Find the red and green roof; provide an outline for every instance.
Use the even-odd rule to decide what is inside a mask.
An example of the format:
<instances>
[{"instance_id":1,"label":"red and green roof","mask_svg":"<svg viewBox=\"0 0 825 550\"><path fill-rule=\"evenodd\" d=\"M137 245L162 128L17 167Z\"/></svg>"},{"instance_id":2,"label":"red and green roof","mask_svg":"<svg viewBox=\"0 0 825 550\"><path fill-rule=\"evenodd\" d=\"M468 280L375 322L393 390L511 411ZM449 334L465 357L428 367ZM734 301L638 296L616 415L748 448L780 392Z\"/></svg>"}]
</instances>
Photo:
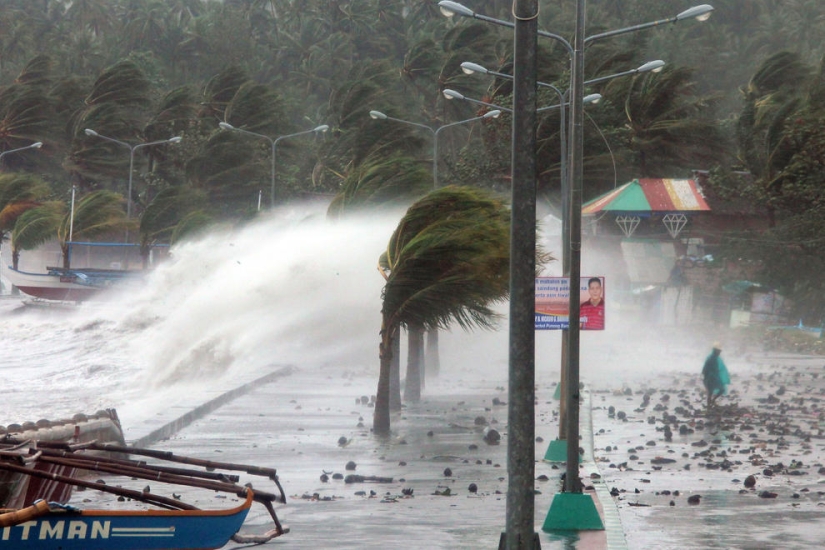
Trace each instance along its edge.
<instances>
[{"instance_id":1,"label":"red and green roof","mask_svg":"<svg viewBox=\"0 0 825 550\"><path fill-rule=\"evenodd\" d=\"M705 211L710 210L695 181L687 179L655 179L647 178L634 180L584 204L582 208L583 215L605 212L626 212L643 213L666 212Z\"/></svg>"}]
</instances>

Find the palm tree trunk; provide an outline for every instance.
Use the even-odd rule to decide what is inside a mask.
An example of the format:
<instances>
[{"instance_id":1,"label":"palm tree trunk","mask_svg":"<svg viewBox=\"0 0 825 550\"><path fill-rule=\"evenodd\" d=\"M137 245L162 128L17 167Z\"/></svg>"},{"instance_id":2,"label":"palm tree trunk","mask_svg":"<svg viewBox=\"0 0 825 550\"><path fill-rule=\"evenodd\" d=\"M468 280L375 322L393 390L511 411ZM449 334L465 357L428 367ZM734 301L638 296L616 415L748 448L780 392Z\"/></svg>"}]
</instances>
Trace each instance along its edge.
<instances>
[{"instance_id":1,"label":"palm tree trunk","mask_svg":"<svg viewBox=\"0 0 825 550\"><path fill-rule=\"evenodd\" d=\"M423 357L424 339L424 332L422 327L409 327L408 336L409 347L408 352L408 358L406 382L404 392L404 400L408 402L415 402L420 401L421 395L421 365Z\"/></svg>"},{"instance_id":2,"label":"palm tree trunk","mask_svg":"<svg viewBox=\"0 0 825 550\"><path fill-rule=\"evenodd\" d=\"M61 243L61 247L63 264L63 269L70 269L70 264L69 245L65 243Z\"/></svg>"},{"instance_id":3,"label":"palm tree trunk","mask_svg":"<svg viewBox=\"0 0 825 550\"><path fill-rule=\"evenodd\" d=\"M400 326L395 331L392 341L392 359L390 375L390 411L401 411L400 376L400 361L401 349Z\"/></svg>"},{"instance_id":4,"label":"palm tree trunk","mask_svg":"<svg viewBox=\"0 0 825 550\"><path fill-rule=\"evenodd\" d=\"M392 327L388 328L384 327L381 332L381 342L379 348L380 367L373 421L373 432L379 436L390 436L390 374L392 358L392 335L395 330Z\"/></svg>"},{"instance_id":5,"label":"palm tree trunk","mask_svg":"<svg viewBox=\"0 0 825 550\"><path fill-rule=\"evenodd\" d=\"M439 376L440 372L439 339L439 334L438 329L432 329L427 332L426 348L425 361L427 374L434 377Z\"/></svg>"}]
</instances>

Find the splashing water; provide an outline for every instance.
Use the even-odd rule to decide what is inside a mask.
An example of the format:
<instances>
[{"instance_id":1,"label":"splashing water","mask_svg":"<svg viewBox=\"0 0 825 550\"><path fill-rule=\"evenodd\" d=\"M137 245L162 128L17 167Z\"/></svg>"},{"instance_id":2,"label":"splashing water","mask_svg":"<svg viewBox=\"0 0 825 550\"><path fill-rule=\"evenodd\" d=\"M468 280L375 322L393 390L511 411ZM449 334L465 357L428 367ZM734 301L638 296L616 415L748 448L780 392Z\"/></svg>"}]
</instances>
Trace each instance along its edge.
<instances>
[{"instance_id":1,"label":"splashing water","mask_svg":"<svg viewBox=\"0 0 825 550\"><path fill-rule=\"evenodd\" d=\"M7 299L0 311L2 367L8 399L0 408L3 421L72 413L113 406L147 417L177 396L197 391L225 391L289 363L307 367L334 363L338 369L376 369L382 279L376 270L377 260L401 214L397 212L356 220L326 221L321 205L303 205L282 209L239 230L217 231L174 249L172 259L157 268L139 291L109 293L105 302L88 303L76 308L12 308Z\"/></svg>"},{"instance_id":2,"label":"splashing water","mask_svg":"<svg viewBox=\"0 0 825 550\"><path fill-rule=\"evenodd\" d=\"M146 422L164 410L196 404L288 364L337 376L348 371L377 378L382 279L377 270L377 261L403 212L398 211L330 222L324 216L325 204L303 204L282 208L242 228L215 231L198 240L174 248L171 259L154 269L141 289L108 293L107 300L69 308L20 307L20 301L0 300L0 373L5 381L0 413L0 424L116 407L126 426ZM659 332L635 327L620 308L608 311L608 331L582 334L581 379L614 385L664 369L694 368L693 359L679 342L667 344ZM508 371L508 334L506 317L496 331L443 331L440 340L442 369L454 381L428 382L427 392L456 391L455 376L494 379L506 386ZM536 375L538 383L559 381L560 331L539 331L536 336ZM596 259L583 259L595 265L589 272L612 276ZM550 274L558 275L558 262L550 266ZM506 315L507 303L497 309Z\"/></svg>"}]
</instances>

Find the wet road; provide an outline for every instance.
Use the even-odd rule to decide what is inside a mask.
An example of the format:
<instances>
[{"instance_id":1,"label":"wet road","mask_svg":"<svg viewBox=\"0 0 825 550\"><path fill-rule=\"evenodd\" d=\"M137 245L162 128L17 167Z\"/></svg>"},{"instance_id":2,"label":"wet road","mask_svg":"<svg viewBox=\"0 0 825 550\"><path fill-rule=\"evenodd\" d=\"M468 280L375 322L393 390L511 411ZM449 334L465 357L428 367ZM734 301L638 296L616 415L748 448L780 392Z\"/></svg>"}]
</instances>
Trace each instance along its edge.
<instances>
[{"instance_id":1,"label":"wet road","mask_svg":"<svg viewBox=\"0 0 825 550\"><path fill-rule=\"evenodd\" d=\"M548 443L559 434L553 383L540 383L537 396L536 532L540 533L542 548L783 549L818 548L825 539L825 484L821 484L825 441L822 436L823 360L753 359L751 372L735 376L735 391L721 402L731 414L706 420L694 374L670 373L636 388L590 386L582 416L583 480L594 485L609 530L562 536L540 532L565 465L542 462ZM266 546L296 548L380 548L465 549L496 548L505 520L506 462L506 406L494 404L494 397L506 402L505 381L470 379L429 382L422 402L393 417L394 438L383 444L369 435L372 408L359 400L374 393L374 378L367 372L340 373L331 368L311 372L298 369L283 379L261 385L154 446L176 453L277 468L290 502L277 508L280 519L292 532ZM391 477L393 482L348 484L341 480L320 481L323 473ZM206 508L226 505L214 494L185 490L181 499ZM253 508L245 528L250 534L272 528L264 508ZM503 435L500 446L485 444L483 422ZM151 426L127 427L127 439L144 437ZM115 505L109 497L78 493L105 506ZM756 486L750 490L742 485L747 475L755 475ZM670 442L665 440L664 427L667 417L673 432ZM758 496L765 491L778 494L775 499ZM699 504L688 504L689 497L700 495ZM357 463L354 472L344 468L349 461ZM694 432L680 434L683 423Z\"/></svg>"}]
</instances>

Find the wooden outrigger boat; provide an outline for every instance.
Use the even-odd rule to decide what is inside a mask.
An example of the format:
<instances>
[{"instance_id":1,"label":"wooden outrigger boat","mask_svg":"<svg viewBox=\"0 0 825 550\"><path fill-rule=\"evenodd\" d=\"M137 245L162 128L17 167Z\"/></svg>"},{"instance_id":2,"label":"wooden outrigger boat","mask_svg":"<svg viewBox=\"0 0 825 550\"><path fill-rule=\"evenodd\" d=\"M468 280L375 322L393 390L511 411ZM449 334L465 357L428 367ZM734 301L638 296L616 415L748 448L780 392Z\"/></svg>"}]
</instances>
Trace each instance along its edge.
<instances>
[{"instance_id":1,"label":"wooden outrigger boat","mask_svg":"<svg viewBox=\"0 0 825 550\"><path fill-rule=\"evenodd\" d=\"M33 441L8 441L0 446L0 473L8 472L109 493L155 507L141 511L97 509L84 510L62 503L39 500L22 509L0 509L0 550L56 550L120 550L183 549L202 550L220 548L230 540L242 543L262 543L289 532L280 524L272 502L286 503L286 497L274 469L241 464L223 463L178 455L168 452L92 442L79 444ZM108 484L101 480L93 481L34 468L36 464L72 469L76 472L95 472L120 476L122 480L142 479L165 485L194 487L233 494L244 500L237 506L222 510L203 510L180 500L149 492L148 487L141 491ZM238 533L253 502L262 504L270 514L275 527L261 535L242 535ZM225 471L239 471L268 478L278 489L277 495L238 484L239 476ZM131 455L151 458L154 462L122 458ZM195 465L200 469L171 466L167 463Z\"/></svg>"},{"instance_id":2,"label":"wooden outrigger boat","mask_svg":"<svg viewBox=\"0 0 825 550\"><path fill-rule=\"evenodd\" d=\"M198 510L163 510L127 511L83 510L64 505L57 506L42 500L25 509L0 514L0 548L20 550L87 550L216 549L226 545L241 527L254 500L254 492L248 488L246 498L241 505L227 510L210 511Z\"/></svg>"}]
</instances>

